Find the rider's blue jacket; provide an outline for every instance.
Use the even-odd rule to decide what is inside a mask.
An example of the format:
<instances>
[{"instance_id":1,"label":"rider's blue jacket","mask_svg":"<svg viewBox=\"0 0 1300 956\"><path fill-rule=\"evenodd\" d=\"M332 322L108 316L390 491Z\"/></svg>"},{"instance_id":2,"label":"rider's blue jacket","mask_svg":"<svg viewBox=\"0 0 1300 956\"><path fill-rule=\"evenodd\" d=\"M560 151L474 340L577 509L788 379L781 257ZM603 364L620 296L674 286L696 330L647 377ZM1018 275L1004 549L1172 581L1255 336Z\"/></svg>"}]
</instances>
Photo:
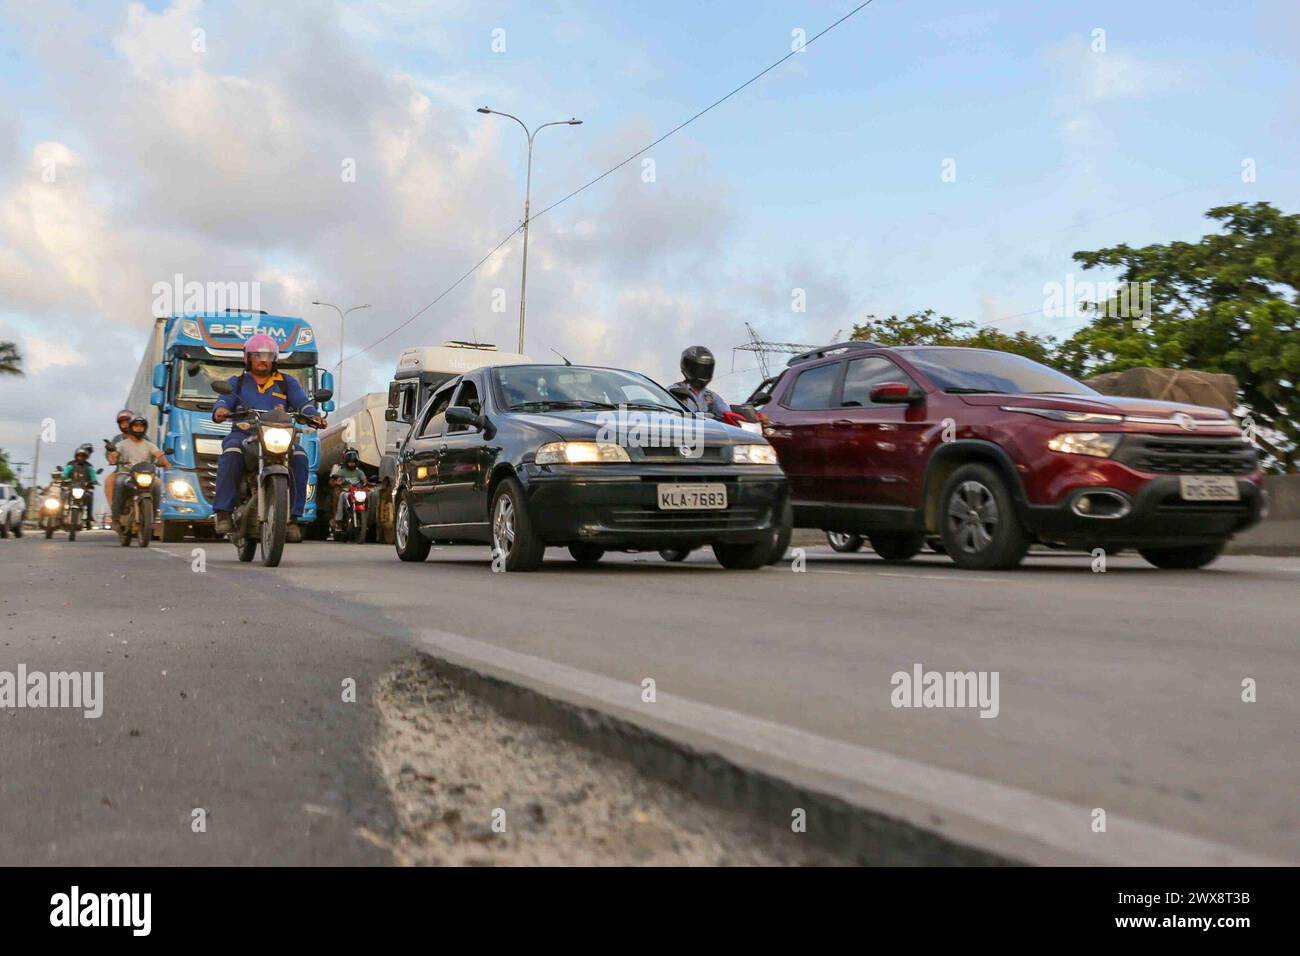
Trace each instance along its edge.
<instances>
[{"instance_id":1,"label":"rider's blue jacket","mask_svg":"<svg viewBox=\"0 0 1300 956\"><path fill-rule=\"evenodd\" d=\"M276 370L263 387L259 387L252 375L246 371L227 380L233 390L231 394L222 396L215 403L214 410L224 407L233 412L238 408L262 410L300 411L314 417L320 413L310 402L300 383Z\"/></svg>"}]
</instances>

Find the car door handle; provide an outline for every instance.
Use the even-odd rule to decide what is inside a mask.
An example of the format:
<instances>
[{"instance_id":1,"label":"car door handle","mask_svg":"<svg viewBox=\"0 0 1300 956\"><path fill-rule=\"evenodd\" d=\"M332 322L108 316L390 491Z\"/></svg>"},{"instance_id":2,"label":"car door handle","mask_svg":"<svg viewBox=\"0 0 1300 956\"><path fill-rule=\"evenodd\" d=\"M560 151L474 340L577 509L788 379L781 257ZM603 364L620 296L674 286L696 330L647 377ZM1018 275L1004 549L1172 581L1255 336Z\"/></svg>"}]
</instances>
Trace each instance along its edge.
<instances>
[{"instance_id":1,"label":"car door handle","mask_svg":"<svg viewBox=\"0 0 1300 956\"><path fill-rule=\"evenodd\" d=\"M448 449L448 445L444 443L439 446L438 450L438 454L441 455L447 452Z\"/></svg>"},{"instance_id":2,"label":"car door handle","mask_svg":"<svg viewBox=\"0 0 1300 956\"><path fill-rule=\"evenodd\" d=\"M833 428L848 428L854 425L853 421L845 419L838 419L840 420L835 420L831 423Z\"/></svg>"}]
</instances>

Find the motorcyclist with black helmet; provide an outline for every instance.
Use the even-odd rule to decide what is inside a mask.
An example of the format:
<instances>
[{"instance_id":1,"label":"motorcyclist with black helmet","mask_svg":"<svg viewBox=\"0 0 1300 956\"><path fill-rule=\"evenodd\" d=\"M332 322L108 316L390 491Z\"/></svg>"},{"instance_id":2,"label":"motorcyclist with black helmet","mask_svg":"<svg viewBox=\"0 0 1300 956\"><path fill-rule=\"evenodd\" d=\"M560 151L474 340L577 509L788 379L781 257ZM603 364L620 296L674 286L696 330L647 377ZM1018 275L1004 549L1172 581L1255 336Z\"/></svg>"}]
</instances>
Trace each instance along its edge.
<instances>
[{"instance_id":1,"label":"motorcyclist with black helmet","mask_svg":"<svg viewBox=\"0 0 1300 956\"><path fill-rule=\"evenodd\" d=\"M345 451L342 463L331 469L330 482L335 489L336 501L333 527L337 530L341 525L346 498L344 490L348 484L367 485L368 477L360 467L359 451L349 446Z\"/></svg>"},{"instance_id":2,"label":"motorcyclist with black helmet","mask_svg":"<svg viewBox=\"0 0 1300 956\"><path fill-rule=\"evenodd\" d=\"M152 460L164 468L171 466L162 451L152 442L147 439L148 421L144 416L136 414L130 419L128 433L116 443L114 458L117 468L112 480L111 509L114 530L118 530L122 503L124 496L121 485L129 475L131 468L138 463ZM155 512L158 504L160 483L154 483L151 492L155 499Z\"/></svg>"},{"instance_id":3,"label":"motorcyclist with black helmet","mask_svg":"<svg viewBox=\"0 0 1300 956\"><path fill-rule=\"evenodd\" d=\"M683 381L672 386L674 393L679 395L688 410L707 414L719 420L730 411L730 406L718 395L707 388L713 377L716 364L713 354L706 346L690 346L682 352L680 366ZM684 386L685 396L679 393Z\"/></svg>"},{"instance_id":4,"label":"motorcyclist with black helmet","mask_svg":"<svg viewBox=\"0 0 1300 956\"><path fill-rule=\"evenodd\" d=\"M86 442L76 449L73 460L66 464L62 472L63 480L81 484L85 489L86 500L84 511L84 525L88 531L93 525L94 487L98 484L96 471L89 461L94 447Z\"/></svg>"}]
</instances>

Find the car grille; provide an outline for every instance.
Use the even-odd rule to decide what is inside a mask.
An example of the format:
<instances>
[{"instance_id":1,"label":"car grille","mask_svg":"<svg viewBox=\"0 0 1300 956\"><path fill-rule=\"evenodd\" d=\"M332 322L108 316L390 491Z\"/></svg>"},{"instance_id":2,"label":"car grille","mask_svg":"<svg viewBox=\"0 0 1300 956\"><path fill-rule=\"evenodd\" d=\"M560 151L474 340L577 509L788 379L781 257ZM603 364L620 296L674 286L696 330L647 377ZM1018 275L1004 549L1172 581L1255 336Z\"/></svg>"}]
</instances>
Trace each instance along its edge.
<instances>
[{"instance_id":1,"label":"car grille","mask_svg":"<svg viewBox=\"0 0 1300 956\"><path fill-rule=\"evenodd\" d=\"M736 528L750 528L761 522L762 509L750 507L730 507L724 511L697 511L685 512L661 511L652 507L634 508L612 508L607 511L606 519L610 527L628 531L695 530L709 531Z\"/></svg>"},{"instance_id":2,"label":"car grille","mask_svg":"<svg viewBox=\"0 0 1300 956\"><path fill-rule=\"evenodd\" d=\"M1208 474L1225 475L1249 473L1257 467L1257 457L1255 448L1235 437L1200 437L1133 435L1125 435L1113 459L1141 471L1165 474Z\"/></svg>"},{"instance_id":3,"label":"car grille","mask_svg":"<svg viewBox=\"0 0 1300 956\"><path fill-rule=\"evenodd\" d=\"M681 455L680 446L646 446L641 448L641 461L648 462L669 462L681 464L711 463L715 464L730 460L725 446L706 446L700 450L700 454L694 457Z\"/></svg>"}]
</instances>

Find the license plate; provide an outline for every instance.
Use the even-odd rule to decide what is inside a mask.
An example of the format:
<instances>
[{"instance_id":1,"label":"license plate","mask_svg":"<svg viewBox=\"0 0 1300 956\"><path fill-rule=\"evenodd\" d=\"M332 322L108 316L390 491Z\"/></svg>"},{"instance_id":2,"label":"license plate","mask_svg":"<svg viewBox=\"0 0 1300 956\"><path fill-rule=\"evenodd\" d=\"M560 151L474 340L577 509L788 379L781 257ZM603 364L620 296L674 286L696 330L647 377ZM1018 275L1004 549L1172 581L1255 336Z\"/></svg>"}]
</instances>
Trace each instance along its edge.
<instances>
[{"instance_id":1,"label":"license plate","mask_svg":"<svg viewBox=\"0 0 1300 956\"><path fill-rule=\"evenodd\" d=\"M206 455L219 456L223 449L221 440L204 438L196 438L194 443L196 453Z\"/></svg>"},{"instance_id":2,"label":"license plate","mask_svg":"<svg viewBox=\"0 0 1300 956\"><path fill-rule=\"evenodd\" d=\"M1181 499L1188 501L1232 501L1239 500L1240 494L1236 480L1228 476L1181 476L1180 481Z\"/></svg>"},{"instance_id":3,"label":"license plate","mask_svg":"<svg viewBox=\"0 0 1300 956\"><path fill-rule=\"evenodd\" d=\"M660 510L725 510L727 506L727 493L725 484L659 484L657 488L658 494L658 506Z\"/></svg>"}]
</instances>

